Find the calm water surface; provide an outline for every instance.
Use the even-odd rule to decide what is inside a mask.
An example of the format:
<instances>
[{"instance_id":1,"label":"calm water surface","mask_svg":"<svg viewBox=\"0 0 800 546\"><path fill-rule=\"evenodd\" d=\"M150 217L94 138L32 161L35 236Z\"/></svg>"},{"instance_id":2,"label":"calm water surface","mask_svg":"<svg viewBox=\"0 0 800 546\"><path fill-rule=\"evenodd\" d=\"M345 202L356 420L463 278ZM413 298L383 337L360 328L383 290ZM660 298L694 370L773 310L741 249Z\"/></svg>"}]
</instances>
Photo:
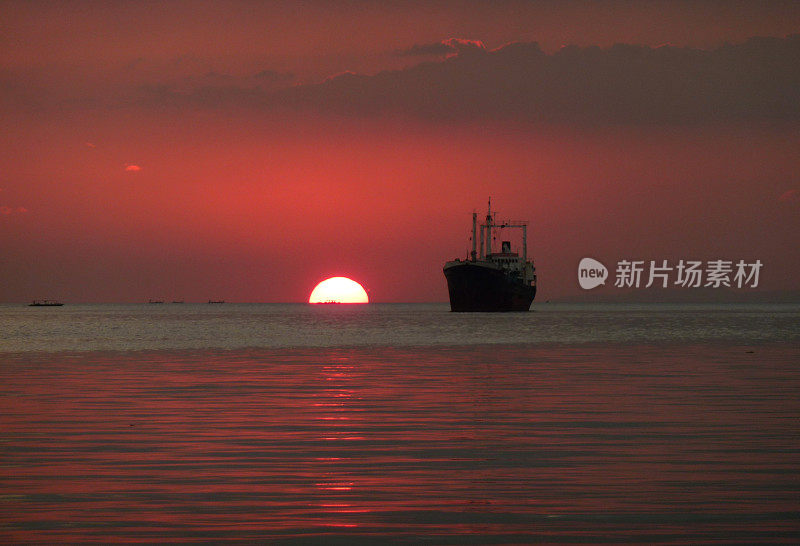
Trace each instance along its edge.
<instances>
[{"instance_id":1,"label":"calm water surface","mask_svg":"<svg viewBox=\"0 0 800 546\"><path fill-rule=\"evenodd\" d=\"M0 305L0 538L4 543L183 542L384 543L720 543L798 542L800 538L800 306L538 306L535 313L499 315L450 314L444 306L167 305L69 306L53 309Z\"/></svg>"},{"instance_id":2,"label":"calm water surface","mask_svg":"<svg viewBox=\"0 0 800 546\"><path fill-rule=\"evenodd\" d=\"M195 349L384 346L420 347L425 346L497 344L672 343L737 343L800 342L800 304L760 305L617 305L535 304L531 313L449 313L449 304L386 304L317 306L305 304L196 304L70 305L59 308L41 308L0 304L0 352L57 351Z\"/></svg>"}]
</instances>

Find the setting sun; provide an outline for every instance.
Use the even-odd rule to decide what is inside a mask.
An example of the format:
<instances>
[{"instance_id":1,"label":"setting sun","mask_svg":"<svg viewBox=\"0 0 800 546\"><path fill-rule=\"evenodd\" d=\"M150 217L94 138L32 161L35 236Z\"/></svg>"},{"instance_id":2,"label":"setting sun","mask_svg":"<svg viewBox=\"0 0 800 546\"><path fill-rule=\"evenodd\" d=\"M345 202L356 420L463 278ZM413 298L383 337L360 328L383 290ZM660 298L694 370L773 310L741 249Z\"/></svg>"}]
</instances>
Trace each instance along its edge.
<instances>
[{"instance_id":1,"label":"setting sun","mask_svg":"<svg viewBox=\"0 0 800 546\"><path fill-rule=\"evenodd\" d=\"M309 303L368 303L369 299L367 294L363 287L357 282L345 277L333 277L320 282L313 290L309 298Z\"/></svg>"}]
</instances>

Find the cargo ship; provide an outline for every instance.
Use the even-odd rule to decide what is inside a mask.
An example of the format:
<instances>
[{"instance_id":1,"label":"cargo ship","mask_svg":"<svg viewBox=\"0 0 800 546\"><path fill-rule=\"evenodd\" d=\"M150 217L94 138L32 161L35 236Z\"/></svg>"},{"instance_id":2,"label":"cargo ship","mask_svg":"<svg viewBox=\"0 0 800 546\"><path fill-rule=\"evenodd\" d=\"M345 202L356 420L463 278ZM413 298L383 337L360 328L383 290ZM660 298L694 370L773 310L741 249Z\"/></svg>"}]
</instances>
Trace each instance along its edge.
<instances>
[{"instance_id":1,"label":"cargo ship","mask_svg":"<svg viewBox=\"0 0 800 546\"><path fill-rule=\"evenodd\" d=\"M498 312L529 311L536 294L536 272L533 262L527 259L527 222L520 221L496 222L490 199L484 224L478 226L477 213L473 212L472 227L472 248L468 258L464 260L457 259L446 263L443 270L448 286L451 311L458 312ZM512 250L510 240L501 240L500 252L493 252L493 238L498 231L505 236L505 229L522 229L522 256Z\"/></svg>"}]
</instances>

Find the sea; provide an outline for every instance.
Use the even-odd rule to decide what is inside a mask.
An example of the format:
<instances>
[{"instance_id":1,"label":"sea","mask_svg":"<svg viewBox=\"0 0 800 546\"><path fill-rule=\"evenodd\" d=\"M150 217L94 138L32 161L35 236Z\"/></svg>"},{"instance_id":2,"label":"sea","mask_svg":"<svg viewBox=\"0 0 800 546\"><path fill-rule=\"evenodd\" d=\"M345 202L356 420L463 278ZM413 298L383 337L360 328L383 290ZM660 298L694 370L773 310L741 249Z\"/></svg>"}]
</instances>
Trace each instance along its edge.
<instances>
[{"instance_id":1,"label":"sea","mask_svg":"<svg viewBox=\"0 0 800 546\"><path fill-rule=\"evenodd\" d=\"M800 542L800 304L567 304L535 302L529 313L451 313L447 304L310 305L306 304L110 304L31 307L21 304L0 304L0 544L114 543L375 544L755 544Z\"/></svg>"}]
</instances>

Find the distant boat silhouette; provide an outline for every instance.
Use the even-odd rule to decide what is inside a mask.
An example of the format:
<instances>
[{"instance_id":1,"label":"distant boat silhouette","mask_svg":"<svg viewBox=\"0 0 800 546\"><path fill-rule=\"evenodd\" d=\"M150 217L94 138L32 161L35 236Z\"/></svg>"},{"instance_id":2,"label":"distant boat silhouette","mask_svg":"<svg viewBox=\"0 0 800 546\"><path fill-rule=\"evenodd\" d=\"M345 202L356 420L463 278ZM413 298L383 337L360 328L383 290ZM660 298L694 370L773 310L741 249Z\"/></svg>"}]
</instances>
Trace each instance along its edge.
<instances>
[{"instance_id":1,"label":"distant boat silhouette","mask_svg":"<svg viewBox=\"0 0 800 546\"><path fill-rule=\"evenodd\" d=\"M158 300L150 299L148 302L148 303L153 304L162 304L165 302L162 300Z\"/></svg>"},{"instance_id":2,"label":"distant boat silhouette","mask_svg":"<svg viewBox=\"0 0 800 546\"><path fill-rule=\"evenodd\" d=\"M208 304L222 304L226 302L223 300L208 300Z\"/></svg>"},{"instance_id":3,"label":"distant boat silhouette","mask_svg":"<svg viewBox=\"0 0 800 546\"><path fill-rule=\"evenodd\" d=\"M170 303L177 304L183 304L184 302L184 300L174 300Z\"/></svg>"},{"instance_id":4,"label":"distant boat silhouette","mask_svg":"<svg viewBox=\"0 0 800 546\"><path fill-rule=\"evenodd\" d=\"M33 300L28 306L63 306L62 302L55 300L44 299L42 300Z\"/></svg>"}]
</instances>

